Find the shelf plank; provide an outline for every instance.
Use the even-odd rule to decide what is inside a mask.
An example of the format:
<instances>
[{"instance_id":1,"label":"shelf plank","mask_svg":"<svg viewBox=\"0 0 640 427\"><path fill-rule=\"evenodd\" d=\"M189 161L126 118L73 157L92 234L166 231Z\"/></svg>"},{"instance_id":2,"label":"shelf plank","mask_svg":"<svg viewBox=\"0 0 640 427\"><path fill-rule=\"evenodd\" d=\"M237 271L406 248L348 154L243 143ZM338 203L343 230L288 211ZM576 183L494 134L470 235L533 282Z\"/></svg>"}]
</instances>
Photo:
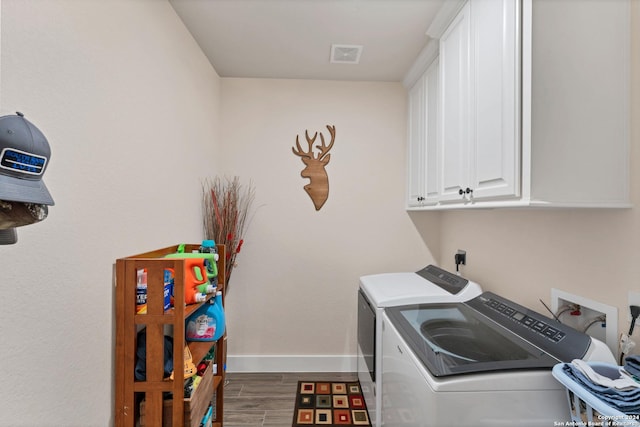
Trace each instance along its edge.
<instances>
[{"instance_id":1,"label":"shelf plank","mask_svg":"<svg viewBox=\"0 0 640 427\"><path fill-rule=\"evenodd\" d=\"M142 314L138 314L134 316L134 320L135 324L173 324L175 321L175 316L172 314L160 315Z\"/></svg>"},{"instance_id":2,"label":"shelf plank","mask_svg":"<svg viewBox=\"0 0 640 427\"><path fill-rule=\"evenodd\" d=\"M173 385L173 380L168 380L164 381L157 381L153 382L149 381L138 381L134 382L133 387L133 391L138 392L169 392L173 391L174 383Z\"/></svg>"},{"instance_id":3,"label":"shelf plank","mask_svg":"<svg viewBox=\"0 0 640 427\"><path fill-rule=\"evenodd\" d=\"M222 382L223 378L221 375L220 375L215 375L213 381L213 387L216 391L218 387Z\"/></svg>"},{"instance_id":4,"label":"shelf plank","mask_svg":"<svg viewBox=\"0 0 640 427\"><path fill-rule=\"evenodd\" d=\"M209 351L216 343L214 342L198 342L192 341L194 342L188 342L187 344L192 355L192 359L194 364L198 365Z\"/></svg>"}]
</instances>

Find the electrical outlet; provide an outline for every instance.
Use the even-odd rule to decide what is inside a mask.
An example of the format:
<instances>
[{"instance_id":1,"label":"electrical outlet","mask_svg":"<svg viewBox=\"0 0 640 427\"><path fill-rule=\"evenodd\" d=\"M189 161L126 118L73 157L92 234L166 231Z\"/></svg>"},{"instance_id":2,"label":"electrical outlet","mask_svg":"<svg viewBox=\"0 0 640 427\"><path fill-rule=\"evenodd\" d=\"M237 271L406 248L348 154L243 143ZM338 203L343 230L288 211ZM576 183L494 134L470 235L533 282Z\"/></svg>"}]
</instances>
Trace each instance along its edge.
<instances>
[{"instance_id":1,"label":"electrical outlet","mask_svg":"<svg viewBox=\"0 0 640 427\"><path fill-rule=\"evenodd\" d=\"M629 306L635 305L636 306L640 306L640 292L636 291L629 291L628 294L628 298ZM632 320L630 310L627 310L627 318L630 323Z\"/></svg>"}]
</instances>

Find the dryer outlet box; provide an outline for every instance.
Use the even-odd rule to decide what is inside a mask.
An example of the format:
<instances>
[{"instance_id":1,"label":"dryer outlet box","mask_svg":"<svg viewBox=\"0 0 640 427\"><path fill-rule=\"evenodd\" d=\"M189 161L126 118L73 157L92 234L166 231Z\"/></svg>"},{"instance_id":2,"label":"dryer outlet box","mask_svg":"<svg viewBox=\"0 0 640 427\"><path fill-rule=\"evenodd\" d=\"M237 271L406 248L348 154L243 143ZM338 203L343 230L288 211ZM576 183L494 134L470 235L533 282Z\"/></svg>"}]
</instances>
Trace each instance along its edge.
<instances>
[{"instance_id":1,"label":"dryer outlet box","mask_svg":"<svg viewBox=\"0 0 640 427\"><path fill-rule=\"evenodd\" d=\"M580 306L580 315L573 315L567 310L558 316L562 323L571 327L605 343L614 355L618 354L618 317L617 308L577 295L566 292L552 287L551 292L551 309L556 315L566 306L572 304L576 304ZM599 316L604 316L605 322L605 326L601 327L602 322L594 322Z\"/></svg>"}]
</instances>

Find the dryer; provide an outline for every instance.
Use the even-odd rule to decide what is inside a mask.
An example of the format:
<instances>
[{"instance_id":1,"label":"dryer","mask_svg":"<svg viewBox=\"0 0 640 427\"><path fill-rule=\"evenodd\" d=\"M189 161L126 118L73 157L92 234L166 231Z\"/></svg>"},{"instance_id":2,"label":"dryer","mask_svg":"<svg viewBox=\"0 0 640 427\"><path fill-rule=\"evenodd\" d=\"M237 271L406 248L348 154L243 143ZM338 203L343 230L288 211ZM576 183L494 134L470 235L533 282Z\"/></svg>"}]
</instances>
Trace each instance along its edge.
<instances>
[{"instance_id":1,"label":"dryer","mask_svg":"<svg viewBox=\"0 0 640 427\"><path fill-rule=\"evenodd\" d=\"M381 418L383 377L381 373L383 336L382 331L382 316L385 310L391 307L425 303L456 302L469 300L481 294L482 290L478 284L433 265L428 266L416 272L388 273L364 276L360 278L358 297L358 348L357 365L358 375L367 407L372 427L379 427L383 424Z\"/></svg>"},{"instance_id":2,"label":"dryer","mask_svg":"<svg viewBox=\"0 0 640 427\"><path fill-rule=\"evenodd\" d=\"M508 426L517 425L548 427L567 421L569 410L564 387L552 377L551 370L555 364L578 359L616 364L614 356L605 344L556 321L490 292L486 292L468 301L460 303L415 304L387 309L383 315L382 418L384 427Z\"/></svg>"}]
</instances>

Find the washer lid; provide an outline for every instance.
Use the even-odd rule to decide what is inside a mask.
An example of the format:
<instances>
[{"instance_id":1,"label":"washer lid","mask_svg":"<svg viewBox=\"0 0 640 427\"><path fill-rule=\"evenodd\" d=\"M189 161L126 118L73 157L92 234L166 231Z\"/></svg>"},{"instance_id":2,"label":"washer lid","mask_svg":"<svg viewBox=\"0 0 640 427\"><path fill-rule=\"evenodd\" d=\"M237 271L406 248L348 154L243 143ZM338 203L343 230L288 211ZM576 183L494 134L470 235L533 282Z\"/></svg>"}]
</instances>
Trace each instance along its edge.
<instances>
[{"instance_id":1,"label":"washer lid","mask_svg":"<svg viewBox=\"0 0 640 427\"><path fill-rule=\"evenodd\" d=\"M439 377L463 374L518 369L550 369L559 361L543 351L485 318L474 310L461 303L442 303L405 306L387 309L387 313L391 321L417 357L434 377Z\"/></svg>"},{"instance_id":2,"label":"washer lid","mask_svg":"<svg viewBox=\"0 0 640 427\"><path fill-rule=\"evenodd\" d=\"M390 320L414 353L434 377L474 373L526 369L550 369L559 362L583 357L591 342L590 337L487 291L475 299L462 303L417 304L386 309Z\"/></svg>"},{"instance_id":3,"label":"washer lid","mask_svg":"<svg viewBox=\"0 0 640 427\"><path fill-rule=\"evenodd\" d=\"M465 301L474 298L482 293L480 286L475 283L434 266L430 265L417 272L389 273L364 276L360 277L360 287L365 293L370 302L375 306L380 308L419 303Z\"/></svg>"}]
</instances>

